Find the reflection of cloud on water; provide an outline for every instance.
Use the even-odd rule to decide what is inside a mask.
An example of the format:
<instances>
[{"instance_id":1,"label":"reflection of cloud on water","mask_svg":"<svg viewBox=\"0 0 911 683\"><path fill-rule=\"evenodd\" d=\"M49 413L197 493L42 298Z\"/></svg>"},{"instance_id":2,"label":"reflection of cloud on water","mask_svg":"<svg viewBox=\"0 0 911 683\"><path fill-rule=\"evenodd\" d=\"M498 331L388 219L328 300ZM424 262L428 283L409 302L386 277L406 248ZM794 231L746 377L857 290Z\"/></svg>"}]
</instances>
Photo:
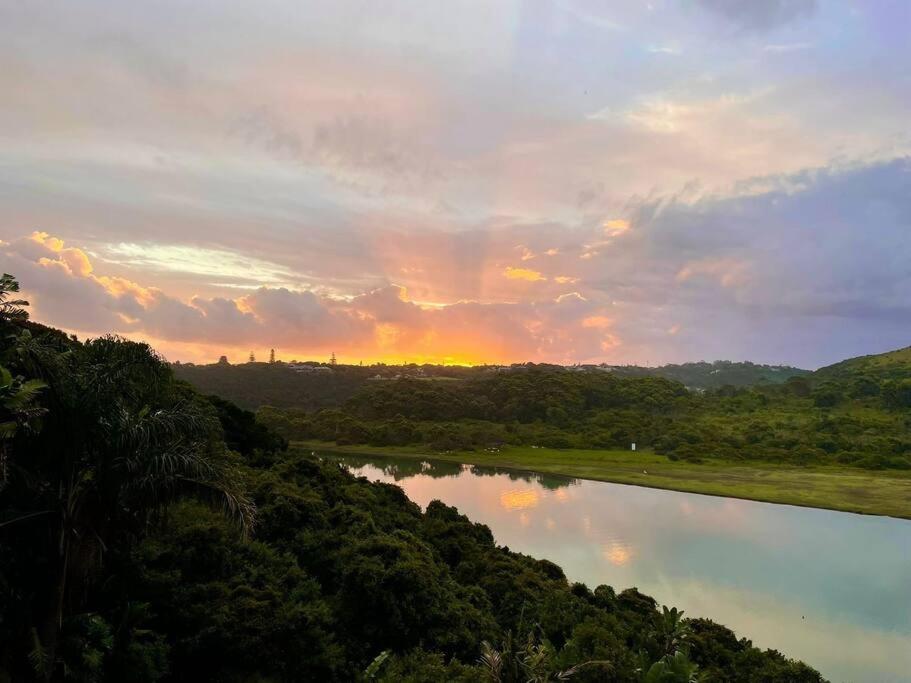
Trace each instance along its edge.
<instances>
[{"instance_id":1,"label":"reflection of cloud on water","mask_svg":"<svg viewBox=\"0 0 911 683\"><path fill-rule=\"evenodd\" d=\"M586 536L590 536L592 531L592 525L590 517L586 515L586 516L581 517L581 522L583 531Z\"/></svg>"},{"instance_id":2,"label":"reflection of cloud on water","mask_svg":"<svg viewBox=\"0 0 911 683\"><path fill-rule=\"evenodd\" d=\"M624 566L630 563L633 559L635 555L635 549L631 544L621 541L613 541L603 546L602 554L606 560L615 566Z\"/></svg>"},{"instance_id":3,"label":"reflection of cloud on water","mask_svg":"<svg viewBox=\"0 0 911 683\"><path fill-rule=\"evenodd\" d=\"M540 496L538 492L532 489L525 489L521 490L513 489L503 491L500 495L500 503L503 508L510 510L520 510L537 506L540 501Z\"/></svg>"},{"instance_id":4,"label":"reflection of cloud on water","mask_svg":"<svg viewBox=\"0 0 911 683\"><path fill-rule=\"evenodd\" d=\"M907 607L911 592L911 526L909 522L588 481L548 488L529 474L458 466L461 476L438 478L439 470L425 471L420 459L410 459L416 474L399 484L413 501L424 507L435 498L455 506L472 520L490 525L497 543L561 565L569 578L593 586L606 583L620 590L634 585L663 603L685 609L688 617L707 616L764 646L777 648L788 656L804 659L835 681L911 681L911 627ZM394 475L381 467L389 464L386 458L369 459L357 473L389 482Z\"/></svg>"}]
</instances>

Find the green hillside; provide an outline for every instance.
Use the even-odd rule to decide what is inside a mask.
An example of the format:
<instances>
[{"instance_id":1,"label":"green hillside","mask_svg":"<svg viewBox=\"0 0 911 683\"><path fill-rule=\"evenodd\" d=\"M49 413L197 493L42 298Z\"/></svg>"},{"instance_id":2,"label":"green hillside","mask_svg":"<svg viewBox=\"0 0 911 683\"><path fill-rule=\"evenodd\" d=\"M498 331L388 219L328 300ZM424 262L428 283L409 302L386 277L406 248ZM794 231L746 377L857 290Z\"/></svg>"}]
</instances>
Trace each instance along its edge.
<instances>
[{"instance_id":1,"label":"green hillside","mask_svg":"<svg viewBox=\"0 0 911 683\"><path fill-rule=\"evenodd\" d=\"M853 379L864 376L868 376L878 381L905 379L911 378L911 346L905 348L879 354L869 355L848 359L820 369L813 373L813 377L818 380L836 380Z\"/></svg>"},{"instance_id":2,"label":"green hillside","mask_svg":"<svg viewBox=\"0 0 911 683\"><path fill-rule=\"evenodd\" d=\"M793 377L810 375L811 371L789 366L756 364L751 362L716 361L711 362L702 361L679 364L670 364L654 368L637 366L610 366L608 369L615 374L628 377L654 376L678 381L691 389L717 389L725 386L742 387L764 384L781 384Z\"/></svg>"},{"instance_id":3,"label":"green hillside","mask_svg":"<svg viewBox=\"0 0 911 683\"><path fill-rule=\"evenodd\" d=\"M567 367L543 364L516 364L509 366L487 366L395 365L378 364L369 366L347 365L330 366L312 362L291 364L278 361L274 363L255 362L238 364L220 363L202 365L174 363L172 367L176 377L188 382L204 393L221 396L253 411L264 405L310 411L341 406L365 386L398 379L435 380L479 380L505 374L535 370L545 370L550 373L570 373L598 377L611 376L625 378L659 377L677 382L692 390L712 390L721 388L780 385L794 377L810 376L810 371L788 366L774 366L732 361L698 362L665 365L661 367L589 365Z\"/></svg>"}]
</instances>

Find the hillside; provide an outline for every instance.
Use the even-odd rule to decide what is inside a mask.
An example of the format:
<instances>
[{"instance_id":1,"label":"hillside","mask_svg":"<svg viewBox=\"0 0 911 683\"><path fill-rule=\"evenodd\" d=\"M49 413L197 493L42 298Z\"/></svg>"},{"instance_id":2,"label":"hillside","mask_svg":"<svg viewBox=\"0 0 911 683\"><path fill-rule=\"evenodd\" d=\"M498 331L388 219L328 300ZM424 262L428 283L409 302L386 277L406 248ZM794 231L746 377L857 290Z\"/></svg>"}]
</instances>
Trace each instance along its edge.
<instances>
[{"instance_id":1,"label":"hillside","mask_svg":"<svg viewBox=\"0 0 911 683\"><path fill-rule=\"evenodd\" d=\"M744 362L716 361L687 363L660 367L589 365L568 367L538 364L517 364L506 366L377 365L365 366L343 365L331 366L314 363L266 363L258 362L238 364L218 363L200 365L175 363L172 367L177 378L186 381L204 393L221 396L251 410L267 405L282 408L293 408L310 411L341 406L362 388L372 383L400 379L435 380L482 379L494 376L546 369L550 373L570 373L627 378L657 377L679 382L691 390L709 390L732 386L739 388L757 385L779 385L791 378L811 375L810 371L787 366L771 366Z\"/></svg>"},{"instance_id":2,"label":"hillside","mask_svg":"<svg viewBox=\"0 0 911 683\"><path fill-rule=\"evenodd\" d=\"M615 374L628 377L647 376L662 377L680 382L691 389L716 389L724 386L743 387L764 384L782 384L790 378L809 375L811 371L789 366L755 364L751 362L716 361L712 362L702 361L679 364L670 364L654 368L637 366L610 366L606 368Z\"/></svg>"},{"instance_id":3,"label":"hillside","mask_svg":"<svg viewBox=\"0 0 911 683\"><path fill-rule=\"evenodd\" d=\"M264 405L286 408L298 408L306 410L317 410L340 405L353 396L369 376L365 369L348 366L341 367L331 370L325 365L323 371L297 372L285 363L249 363L234 365L218 363L208 365L174 364L172 368L176 377L189 383L202 393L218 395L252 411Z\"/></svg>"},{"instance_id":4,"label":"hillside","mask_svg":"<svg viewBox=\"0 0 911 683\"><path fill-rule=\"evenodd\" d=\"M856 379L863 376L867 376L877 381L906 379L911 378L911 346L905 348L879 354L867 355L845 360L822 368L813 373L814 379L821 381L834 381Z\"/></svg>"}]
</instances>

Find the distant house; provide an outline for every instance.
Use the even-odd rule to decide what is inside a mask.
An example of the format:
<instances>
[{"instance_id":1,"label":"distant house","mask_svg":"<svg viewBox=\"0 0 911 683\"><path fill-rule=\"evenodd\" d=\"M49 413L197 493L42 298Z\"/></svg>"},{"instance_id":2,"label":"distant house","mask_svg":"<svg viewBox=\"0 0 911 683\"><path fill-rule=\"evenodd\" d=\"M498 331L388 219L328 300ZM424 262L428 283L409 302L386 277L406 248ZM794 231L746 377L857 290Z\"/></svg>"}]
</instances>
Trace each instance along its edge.
<instances>
[{"instance_id":1,"label":"distant house","mask_svg":"<svg viewBox=\"0 0 911 683\"><path fill-rule=\"evenodd\" d=\"M310 363L299 363L291 361L293 362L287 363L287 367L296 372L306 374L318 373L319 374L328 374L334 372L331 367L312 364Z\"/></svg>"}]
</instances>

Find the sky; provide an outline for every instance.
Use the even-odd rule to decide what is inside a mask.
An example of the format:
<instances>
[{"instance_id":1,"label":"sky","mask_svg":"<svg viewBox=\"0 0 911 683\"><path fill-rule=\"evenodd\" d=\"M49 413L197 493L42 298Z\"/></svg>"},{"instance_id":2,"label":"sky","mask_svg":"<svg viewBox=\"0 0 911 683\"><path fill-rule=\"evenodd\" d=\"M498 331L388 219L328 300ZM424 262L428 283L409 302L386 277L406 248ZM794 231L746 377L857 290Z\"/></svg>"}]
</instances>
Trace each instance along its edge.
<instances>
[{"instance_id":1,"label":"sky","mask_svg":"<svg viewBox=\"0 0 911 683\"><path fill-rule=\"evenodd\" d=\"M249 356L326 360L333 351L341 362L555 363L660 363L722 359L814 366L911 345L911 5L903 0L666 0L611 2L590 0L310 1L284 0L128 3L113 1L0 0L0 268L19 278L35 319L87 337L110 332L148 341L169 360L213 362L223 353L236 362Z\"/></svg>"}]
</instances>

